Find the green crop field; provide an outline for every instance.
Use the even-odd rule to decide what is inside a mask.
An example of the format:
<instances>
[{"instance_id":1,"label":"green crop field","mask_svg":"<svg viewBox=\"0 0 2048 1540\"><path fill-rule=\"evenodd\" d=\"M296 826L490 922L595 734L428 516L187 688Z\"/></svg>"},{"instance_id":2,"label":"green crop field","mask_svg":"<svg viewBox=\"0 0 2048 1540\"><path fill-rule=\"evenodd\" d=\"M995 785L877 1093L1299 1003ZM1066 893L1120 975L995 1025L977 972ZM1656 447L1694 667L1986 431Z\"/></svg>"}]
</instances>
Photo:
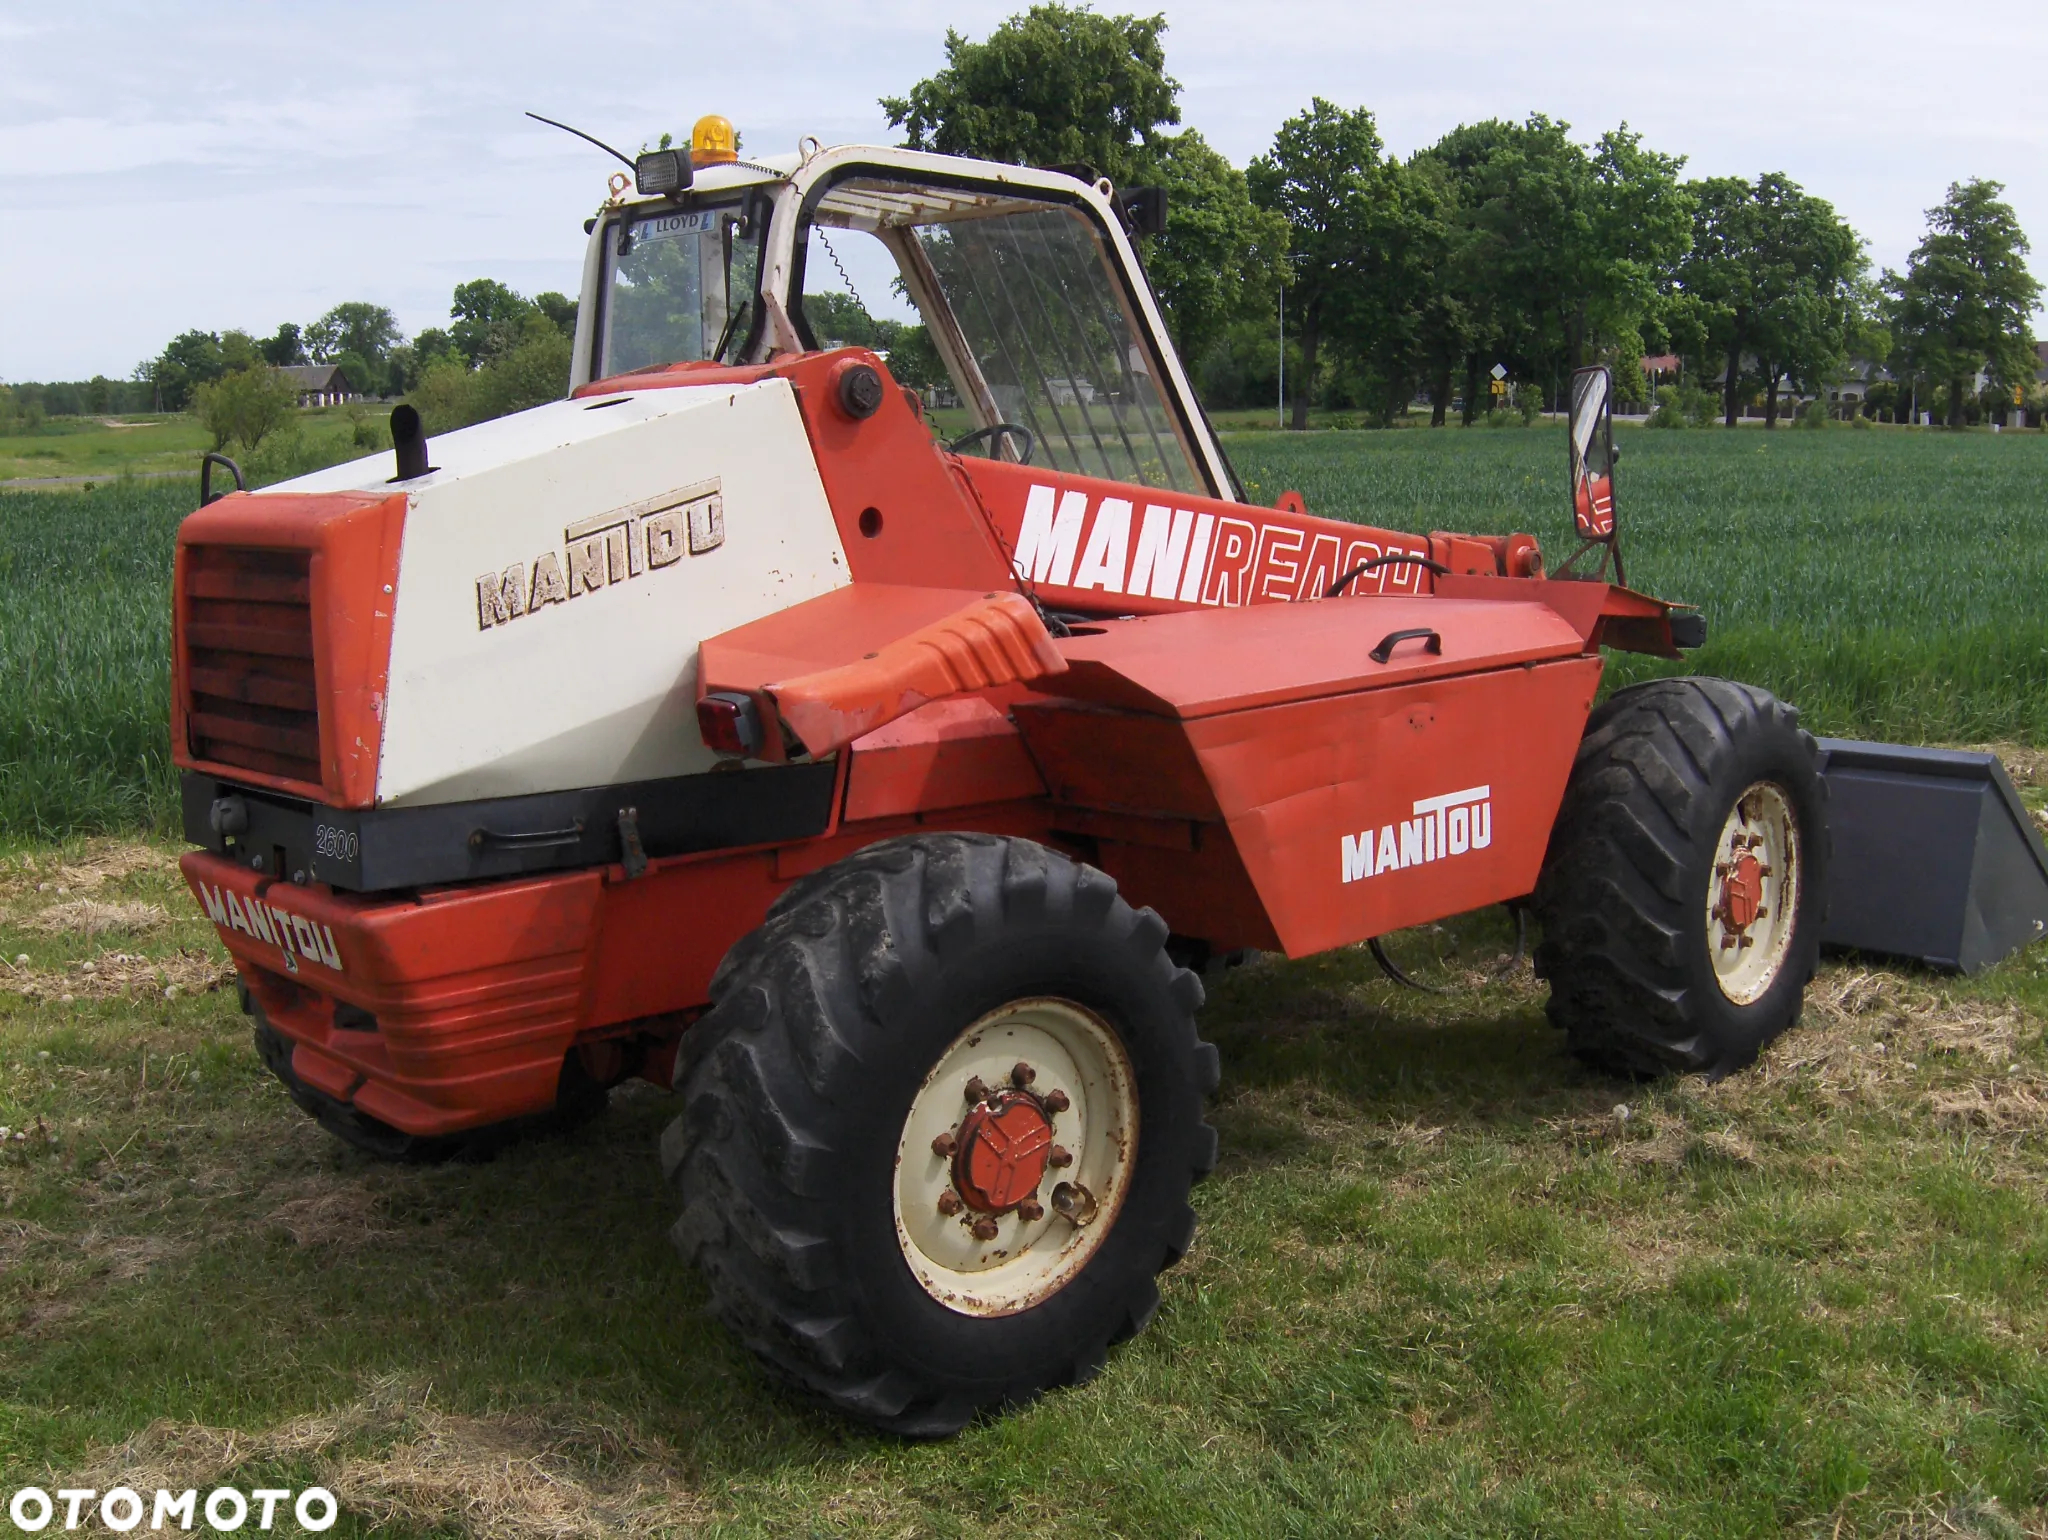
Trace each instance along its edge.
<instances>
[{"instance_id":1,"label":"green crop field","mask_svg":"<svg viewBox=\"0 0 2048 1540\"><path fill-rule=\"evenodd\" d=\"M1761 684L1801 706L1817 731L1902 741L2048 741L2048 433L1715 430L1657 431L1620 429L1619 506L1627 574L1637 588L1699 604L1709 619L1709 644L1687 667ZM1311 509L1405 528L1537 533L1554 565L1571 548L1561 428L1527 430L1235 435L1230 448L1251 495L1264 502L1289 487L1302 491ZM1624 681L1658 669L1648 660L1614 657Z\"/></svg>"}]
</instances>

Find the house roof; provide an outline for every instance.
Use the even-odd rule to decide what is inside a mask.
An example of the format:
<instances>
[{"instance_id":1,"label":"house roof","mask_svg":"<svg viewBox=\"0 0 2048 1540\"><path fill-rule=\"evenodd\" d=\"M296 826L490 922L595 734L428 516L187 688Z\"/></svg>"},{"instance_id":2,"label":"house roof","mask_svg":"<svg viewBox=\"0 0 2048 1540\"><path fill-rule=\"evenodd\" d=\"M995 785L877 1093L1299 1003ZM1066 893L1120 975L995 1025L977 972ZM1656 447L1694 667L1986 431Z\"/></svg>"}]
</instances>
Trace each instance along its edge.
<instances>
[{"instance_id":1,"label":"house roof","mask_svg":"<svg viewBox=\"0 0 2048 1540\"><path fill-rule=\"evenodd\" d=\"M349 392L353 390L339 365L331 364L310 364L283 367L280 372L300 391Z\"/></svg>"}]
</instances>

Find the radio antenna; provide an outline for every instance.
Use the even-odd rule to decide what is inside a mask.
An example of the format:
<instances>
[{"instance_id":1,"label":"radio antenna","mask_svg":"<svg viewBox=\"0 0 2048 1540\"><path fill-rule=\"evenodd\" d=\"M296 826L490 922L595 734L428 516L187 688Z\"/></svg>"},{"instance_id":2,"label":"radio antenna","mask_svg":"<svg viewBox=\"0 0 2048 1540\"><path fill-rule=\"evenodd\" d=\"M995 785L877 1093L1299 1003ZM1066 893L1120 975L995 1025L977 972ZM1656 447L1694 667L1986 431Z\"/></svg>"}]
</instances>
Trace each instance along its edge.
<instances>
[{"instance_id":1,"label":"radio antenna","mask_svg":"<svg viewBox=\"0 0 2048 1540\"><path fill-rule=\"evenodd\" d=\"M630 168L636 168L636 163L626 155L591 135L564 123L528 111L524 115L535 120L565 131L590 143L612 155Z\"/></svg>"}]
</instances>

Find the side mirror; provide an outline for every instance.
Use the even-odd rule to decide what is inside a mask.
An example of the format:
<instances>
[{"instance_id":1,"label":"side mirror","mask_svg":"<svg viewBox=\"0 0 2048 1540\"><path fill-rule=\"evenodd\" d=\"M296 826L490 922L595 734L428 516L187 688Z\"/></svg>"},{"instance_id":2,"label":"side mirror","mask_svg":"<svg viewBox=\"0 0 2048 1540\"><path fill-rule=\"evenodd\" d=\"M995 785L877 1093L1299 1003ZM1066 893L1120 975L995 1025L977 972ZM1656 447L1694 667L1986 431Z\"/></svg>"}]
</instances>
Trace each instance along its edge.
<instances>
[{"instance_id":1,"label":"side mirror","mask_svg":"<svg viewBox=\"0 0 2048 1540\"><path fill-rule=\"evenodd\" d=\"M1596 545L1604 547L1600 570L1604 573L1609 552L1613 556L1617 580L1622 580L1617 534L1614 471L1618 455L1612 440L1612 374L1605 365L1579 368L1572 380L1568 429L1571 496L1575 532L1584 544L1582 551Z\"/></svg>"},{"instance_id":2,"label":"side mirror","mask_svg":"<svg viewBox=\"0 0 2048 1540\"><path fill-rule=\"evenodd\" d=\"M1573 378L1569 423L1571 479L1575 530L1582 540L1611 542L1615 534L1611 397L1611 373L1605 365L1577 370Z\"/></svg>"}]
</instances>

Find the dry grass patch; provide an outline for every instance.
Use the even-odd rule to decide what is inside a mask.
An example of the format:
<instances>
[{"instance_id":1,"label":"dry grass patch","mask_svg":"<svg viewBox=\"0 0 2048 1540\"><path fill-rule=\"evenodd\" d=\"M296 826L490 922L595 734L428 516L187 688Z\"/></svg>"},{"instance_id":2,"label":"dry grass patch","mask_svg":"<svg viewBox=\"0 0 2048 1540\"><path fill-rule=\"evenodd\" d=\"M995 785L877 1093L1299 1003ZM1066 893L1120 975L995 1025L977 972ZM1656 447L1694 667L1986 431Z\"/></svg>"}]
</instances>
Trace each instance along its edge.
<instances>
[{"instance_id":1,"label":"dry grass patch","mask_svg":"<svg viewBox=\"0 0 2048 1540\"><path fill-rule=\"evenodd\" d=\"M175 854L140 841L104 838L87 841L81 849L67 854L55 852L25 853L0 861L0 900L34 893L58 898L94 892L106 883L145 872L168 873L177 865Z\"/></svg>"},{"instance_id":2,"label":"dry grass patch","mask_svg":"<svg viewBox=\"0 0 2048 1540\"><path fill-rule=\"evenodd\" d=\"M674 1477L675 1455L663 1446L565 1416L474 1417L444 1413L432 1404L431 1392L387 1381L373 1386L367 1397L334 1411L301 1417L257 1434L163 1419L92 1459L82 1474L65 1473L68 1485L206 1491L219 1484L258 1485L255 1473L284 1466L307 1470L334 1494L343 1514L370 1527L447 1528L496 1540L546 1540L688 1533L713 1516L709 1503Z\"/></svg>"},{"instance_id":3,"label":"dry grass patch","mask_svg":"<svg viewBox=\"0 0 2048 1540\"><path fill-rule=\"evenodd\" d=\"M1778 1041L1752 1070L1703 1091L1710 1100L1733 1106L1770 1099L1794 1076L1826 1100L1843 1104L1912 1101L1908 1088L1934 1070L1960 1071L1989 1099L2014 1109L2040 1105L2048 1084L2018 1055L2022 1034L2034 1030L2018 1008L1947 992L1920 977L1848 964L1825 967L1809 987L1803 1023Z\"/></svg>"},{"instance_id":4,"label":"dry grass patch","mask_svg":"<svg viewBox=\"0 0 2048 1540\"><path fill-rule=\"evenodd\" d=\"M117 952L107 953L75 963L60 973L0 959L0 987L31 1000L67 1002L77 999L104 999L153 993L171 996L209 992L234 982L235 968L223 955L183 948L175 952L154 956Z\"/></svg>"},{"instance_id":5,"label":"dry grass patch","mask_svg":"<svg viewBox=\"0 0 2048 1540\"><path fill-rule=\"evenodd\" d=\"M300 1247L353 1247L379 1241L395 1233L384 1217L375 1195L363 1183L312 1191L279 1204L266 1216L266 1225L284 1231Z\"/></svg>"},{"instance_id":6,"label":"dry grass patch","mask_svg":"<svg viewBox=\"0 0 2048 1540\"><path fill-rule=\"evenodd\" d=\"M168 923L170 917L162 905L140 901L103 902L91 899L76 899L49 906L36 913L25 922L25 929L44 934L70 934L90 938L106 934L131 934L149 931Z\"/></svg>"}]
</instances>

